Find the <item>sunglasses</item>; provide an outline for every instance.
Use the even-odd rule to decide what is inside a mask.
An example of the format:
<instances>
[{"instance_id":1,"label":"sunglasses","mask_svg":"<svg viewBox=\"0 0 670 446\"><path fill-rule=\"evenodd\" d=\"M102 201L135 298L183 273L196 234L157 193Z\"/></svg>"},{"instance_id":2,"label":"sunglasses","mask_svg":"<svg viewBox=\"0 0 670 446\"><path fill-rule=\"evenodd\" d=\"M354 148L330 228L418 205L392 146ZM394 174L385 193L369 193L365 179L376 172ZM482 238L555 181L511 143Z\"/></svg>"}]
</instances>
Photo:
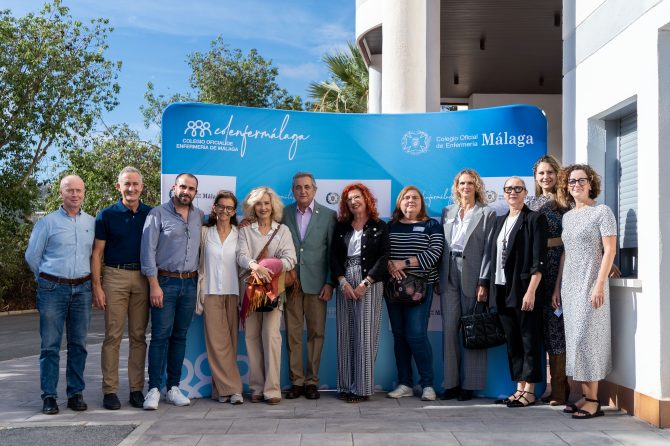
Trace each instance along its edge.
<instances>
[{"instance_id":1,"label":"sunglasses","mask_svg":"<svg viewBox=\"0 0 670 446\"><path fill-rule=\"evenodd\" d=\"M522 192L527 189L524 188L526 187L520 186L506 186L508 187L503 187L503 189L504 193L509 194L510 194L513 192L517 193L517 194Z\"/></svg>"}]
</instances>

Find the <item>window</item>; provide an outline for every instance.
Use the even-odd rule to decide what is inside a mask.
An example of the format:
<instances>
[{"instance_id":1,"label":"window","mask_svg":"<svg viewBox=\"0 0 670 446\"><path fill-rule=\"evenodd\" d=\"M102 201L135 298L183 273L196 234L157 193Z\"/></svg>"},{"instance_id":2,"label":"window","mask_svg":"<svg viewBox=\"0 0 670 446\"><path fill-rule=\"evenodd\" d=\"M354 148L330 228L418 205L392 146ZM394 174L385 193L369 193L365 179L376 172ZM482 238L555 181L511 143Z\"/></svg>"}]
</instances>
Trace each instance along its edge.
<instances>
[{"instance_id":1,"label":"window","mask_svg":"<svg viewBox=\"0 0 670 446\"><path fill-rule=\"evenodd\" d=\"M620 118L618 122L617 157L619 170L618 175L617 208L615 212L618 222L619 229L618 238L618 253L619 265L623 277L637 277L638 241L637 219L638 211L637 138L637 113L634 112Z\"/></svg>"}]
</instances>

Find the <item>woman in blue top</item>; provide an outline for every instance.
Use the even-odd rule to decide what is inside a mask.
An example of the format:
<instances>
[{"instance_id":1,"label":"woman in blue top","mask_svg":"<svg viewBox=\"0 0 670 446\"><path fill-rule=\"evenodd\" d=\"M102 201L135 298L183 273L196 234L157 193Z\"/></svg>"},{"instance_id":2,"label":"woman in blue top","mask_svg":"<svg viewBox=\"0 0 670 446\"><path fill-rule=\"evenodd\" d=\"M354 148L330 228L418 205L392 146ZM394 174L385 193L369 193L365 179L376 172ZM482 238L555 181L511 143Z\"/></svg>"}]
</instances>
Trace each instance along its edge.
<instances>
[{"instance_id":1,"label":"woman in blue top","mask_svg":"<svg viewBox=\"0 0 670 446\"><path fill-rule=\"evenodd\" d=\"M433 359L432 350L427 334L428 323L433 294L433 286L439 279L437 268L444 246L444 233L440 224L426 215L425 203L421 192L414 186L409 185L402 189L397 198L389 229L390 249L388 271L393 280L403 280L409 272L422 276L428 283L422 303L417 304L395 303L390 300L387 293L386 302L394 340L394 349L398 374L398 387L386 395L391 398L399 398L413 395L412 356L416 364L422 389L421 399L425 401L435 400L436 396L433 386Z\"/></svg>"}]
</instances>

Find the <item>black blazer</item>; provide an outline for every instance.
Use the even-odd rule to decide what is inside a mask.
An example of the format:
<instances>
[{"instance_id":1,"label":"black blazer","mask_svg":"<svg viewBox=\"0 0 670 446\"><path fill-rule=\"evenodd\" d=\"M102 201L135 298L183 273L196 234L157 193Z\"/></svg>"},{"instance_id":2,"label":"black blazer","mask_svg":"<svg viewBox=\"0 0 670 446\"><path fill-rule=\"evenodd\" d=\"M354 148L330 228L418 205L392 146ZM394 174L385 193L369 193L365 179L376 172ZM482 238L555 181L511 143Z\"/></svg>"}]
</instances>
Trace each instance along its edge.
<instances>
[{"instance_id":1,"label":"black blazer","mask_svg":"<svg viewBox=\"0 0 670 446\"><path fill-rule=\"evenodd\" d=\"M521 308L523 297L529 286L531 275L537 272L544 273L546 265L548 225L545 215L531 210L525 204L519 216L510 232L507 245L508 249L507 257L503 266L506 280L505 295L497 295L497 286L495 286L495 274L497 267L497 239L503 227L509 212L497 217L496 224L491 245L491 273L490 301L492 305L503 307ZM538 308L544 301L544 289L541 282L536 292L535 307Z\"/></svg>"},{"instance_id":2,"label":"black blazer","mask_svg":"<svg viewBox=\"0 0 670 446\"><path fill-rule=\"evenodd\" d=\"M361 242L361 257L362 277L370 276L375 282L384 280L386 274L389 251L389 237L387 224L381 220L377 221L369 219L364 226ZM331 272L333 280L341 276L345 276L345 264L347 257L348 244L354 231L353 228L349 222L338 222L335 229L332 241L331 254Z\"/></svg>"}]
</instances>

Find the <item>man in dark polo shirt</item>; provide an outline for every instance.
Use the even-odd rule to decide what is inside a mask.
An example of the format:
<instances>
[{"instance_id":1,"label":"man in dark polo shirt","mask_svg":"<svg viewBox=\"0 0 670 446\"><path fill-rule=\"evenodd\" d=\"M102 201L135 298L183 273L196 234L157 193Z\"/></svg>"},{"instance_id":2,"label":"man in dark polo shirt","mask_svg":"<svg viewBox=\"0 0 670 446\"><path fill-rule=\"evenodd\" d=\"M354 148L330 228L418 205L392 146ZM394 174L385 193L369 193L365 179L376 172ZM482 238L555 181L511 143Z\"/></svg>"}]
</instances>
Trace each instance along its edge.
<instances>
[{"instance_id":1,"label":"man in dark polo shirt","mask_svg":"<svg viewBox=\"0 0 670 446\"><path fill-rule=\"evenodd\" d=\"M144 400L143 391L145 380L144 375L146 351L146 331L149 314L148 283L141 273L140 252L142 232L146 218L151 208L142 202L140 198L143 191L143 178L139 170L133 167L126 167L120 172L115 186L121 195L120 201L100 211L95 220L95 238L91 263L94 306L105 311L105 337L102 348L101 358L103 405L106 409L115 410L120 408L121 404L117 394L119 383L119 350L127 317L128 323L129 351L127 368L130 393L129 402L133 407L142 408Z\"/></svg>"}]
</instances>

